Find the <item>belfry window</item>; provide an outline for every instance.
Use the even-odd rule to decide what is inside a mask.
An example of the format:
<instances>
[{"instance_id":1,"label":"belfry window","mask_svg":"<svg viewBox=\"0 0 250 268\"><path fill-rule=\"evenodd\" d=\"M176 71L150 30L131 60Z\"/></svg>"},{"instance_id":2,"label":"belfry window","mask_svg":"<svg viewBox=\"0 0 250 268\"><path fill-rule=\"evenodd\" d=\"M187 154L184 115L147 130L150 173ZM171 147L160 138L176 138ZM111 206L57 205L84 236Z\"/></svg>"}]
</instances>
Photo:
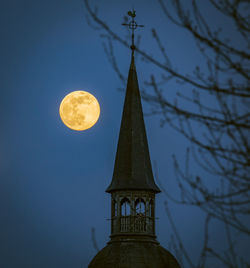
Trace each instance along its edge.
<instances>
[{"instance_id":1,"label":"belfry window","mask_svg":"<svg viewBox=\"0 0 250 268\"><path fill-rule=\"evenodd\" d=\"M113 216L117 216L117 209L118 211L117 207L117 203L115 199L112 199L112 214Z\"/></svg>"},{"instance_id":2,"label":"belfry window","mask_svg":"<svg viewBox=\"0 0 250 268\"><path fill-rule=\"evenodd\" d=\"M149 203L149 217L154 217L154 213L153 208L154 210L153 205L153 200L151 199Z\"/></svg>"},{"instance_id":3,"label":"belfry window","mask_svg":"<svg viewBox=\"0 0 250 268\"><path fill-rule=\"evenodd\" d=\"M118 210L118 206L116 201L115 200L114 207L114 216L117 216Z\"/></svg>"},{"instance_id":4,"label":"belfry window","mask_svg":"<svg viewBox=\"0 0 250 268\"><path fill-rule=\"evenodd\" d=\"M135 208L137 216L138 214L141 215L145 215L145 203L143 199L142 198L138 198L135 203Z\"/></svg>"},{"instance_id":5,"label":"belfry window","mask_svg":"<svg viewBox=\"0 0 250 268\"><path fill-rule=\"evenodd\" d=\"M121 204L121 214L122 216L126 216L130 215L130 202L127 198L123 198L125 199L122 199Z\"/></svg>"}]
</instances>

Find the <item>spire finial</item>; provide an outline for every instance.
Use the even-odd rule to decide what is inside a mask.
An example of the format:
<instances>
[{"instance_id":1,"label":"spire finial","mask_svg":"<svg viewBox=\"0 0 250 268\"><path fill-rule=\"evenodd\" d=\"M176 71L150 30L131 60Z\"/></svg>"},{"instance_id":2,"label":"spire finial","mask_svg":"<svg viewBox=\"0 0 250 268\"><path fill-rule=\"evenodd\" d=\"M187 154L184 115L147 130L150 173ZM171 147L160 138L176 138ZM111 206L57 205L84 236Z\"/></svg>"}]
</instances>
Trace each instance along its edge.
<instances>
[{"instance_id":1,"label":"spire finial","mask_svg":"<svg viewBox=\"0 0 250 268\"><path fill-rule=\"evenodd\" d=\"M135 20L134 18L136 17L136 11L133 9L132 11L128 11L127 15L128 14L132 19L129 23L125 23L121 24L124 26L128 26L132 31L132 43L130 47L132 51L132 56L134 55L134 51L136 48L134 44L134 30L138 28L136 27L144 27L144 25L138 25Z\"/></svg>"}]
</instances>

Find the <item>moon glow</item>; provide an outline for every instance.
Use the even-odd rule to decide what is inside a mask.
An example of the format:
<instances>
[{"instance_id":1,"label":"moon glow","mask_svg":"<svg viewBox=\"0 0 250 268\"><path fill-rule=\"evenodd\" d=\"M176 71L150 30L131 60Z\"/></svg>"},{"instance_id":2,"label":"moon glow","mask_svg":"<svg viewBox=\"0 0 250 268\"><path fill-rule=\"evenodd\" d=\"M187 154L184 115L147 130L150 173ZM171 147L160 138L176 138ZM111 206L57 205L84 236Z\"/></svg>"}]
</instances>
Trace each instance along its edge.
<instances>
[{"instance_id":1,"label":"moon glow","mask_svg":"<svg viewBox=\"0 0 250 268\"><path fill-rule=\"evenodd\" d=\"M99 117L100 113L100 108L99 104L97 100L93 95L88 92L84 91L73 91L64 97L60 105L59 112L61 119L65 125L71 129L79 131L85 130L91 128L97 121Z\"/></svg>"}]
</instances>

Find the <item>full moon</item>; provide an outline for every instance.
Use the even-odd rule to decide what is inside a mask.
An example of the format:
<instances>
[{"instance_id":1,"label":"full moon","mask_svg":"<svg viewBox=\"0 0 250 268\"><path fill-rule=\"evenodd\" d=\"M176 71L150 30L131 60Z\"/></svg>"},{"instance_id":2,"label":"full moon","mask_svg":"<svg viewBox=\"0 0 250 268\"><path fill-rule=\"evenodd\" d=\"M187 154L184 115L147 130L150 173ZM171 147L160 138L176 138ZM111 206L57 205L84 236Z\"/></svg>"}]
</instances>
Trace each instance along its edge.
<instances>
[{"instance_id":1,"label":"full moon","mask_svg":"<svg viewBox=\"0 0 250 268\"><path fill-rule=\"evenodd\" d=\"M97 121L99 117L100 113L100 108L99 104L97 100L93 95L88 92L84 91L73 91L64 97L60 105L59 112L61 119L65 125L71 129L79 131L85 130L91 128Z\"/></svg>"}]
</instances>

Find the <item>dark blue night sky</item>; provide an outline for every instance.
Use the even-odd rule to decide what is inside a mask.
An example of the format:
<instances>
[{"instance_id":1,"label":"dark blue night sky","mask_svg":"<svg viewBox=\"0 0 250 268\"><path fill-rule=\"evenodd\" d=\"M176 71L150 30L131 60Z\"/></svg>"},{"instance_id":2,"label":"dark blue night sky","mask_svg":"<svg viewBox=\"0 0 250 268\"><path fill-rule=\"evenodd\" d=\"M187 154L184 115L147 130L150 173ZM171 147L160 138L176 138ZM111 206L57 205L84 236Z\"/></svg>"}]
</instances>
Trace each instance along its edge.
<instances>
[{"instance_id":1,"label":"dark blue night sky","mask_svg":"<svg viewBox=\"0 0 250 268\"><path fill-rule=\"evenodd\" d=\"M82 0L53 0L7 0L1 2L0 12L1 26L1 40L0 44L1 66L0 79L1 87L0 178L0 268L70 268L85 268L96 253L91 241L91 228L95 227L98 246L102 248L109 239L110 196L104 191L111 181L125 92L117 89L124 87L110 65L104 52L101 40L96 31L89 27L85 17L87 13ZM157 27L165 33L171 58L184 70L192 67L194 60L199 61L192 39L169 23L165 24L164 17L157 16L162 12L156 0L96 1L92 2L99 7L100 16L113 25L114 29L124 34L125 30L121 25L125 13L133 7L137 10L137 20L146 27L139 32L142 36L141 46L155 53L150 33L151 27ZM145 117L149 147L152 161L157 163L158 177L164 186L174 194L177 188L173 167L172 154L176 155L181 163L184 159L184 152L189 143L166 125L161 129L159 117ZM65 95L74 90L87 90L98 99L101 109L101 115L96 125L87 131L79 132L70 130L61 122L58 111L61 100ZM170 208L190 255L195 259L198 255L202 244L201 235L203 230L204 214L197 209L177 206L171 203ZM164 208L163 203L166 198L163 193L157 196L156 206L157 224L156 229L159 242L167 249L171 234L171 231ZM118 45L115 50L121 70L127 74L130 61L130 51ZM144 77L151 72L150 67L138 61L137 68L139 83L142 90ZM222 225L214 223L215 244L223 239ZM149 107L143 102L144 112L149 111ZM247 250L243 247L247 241L242 241L242 253ZM216 16L211 9L211 16ZM173 98L174 90L169 97ZM156 169L153 164L154 174Z\"/></svg>"}]
</instances>

